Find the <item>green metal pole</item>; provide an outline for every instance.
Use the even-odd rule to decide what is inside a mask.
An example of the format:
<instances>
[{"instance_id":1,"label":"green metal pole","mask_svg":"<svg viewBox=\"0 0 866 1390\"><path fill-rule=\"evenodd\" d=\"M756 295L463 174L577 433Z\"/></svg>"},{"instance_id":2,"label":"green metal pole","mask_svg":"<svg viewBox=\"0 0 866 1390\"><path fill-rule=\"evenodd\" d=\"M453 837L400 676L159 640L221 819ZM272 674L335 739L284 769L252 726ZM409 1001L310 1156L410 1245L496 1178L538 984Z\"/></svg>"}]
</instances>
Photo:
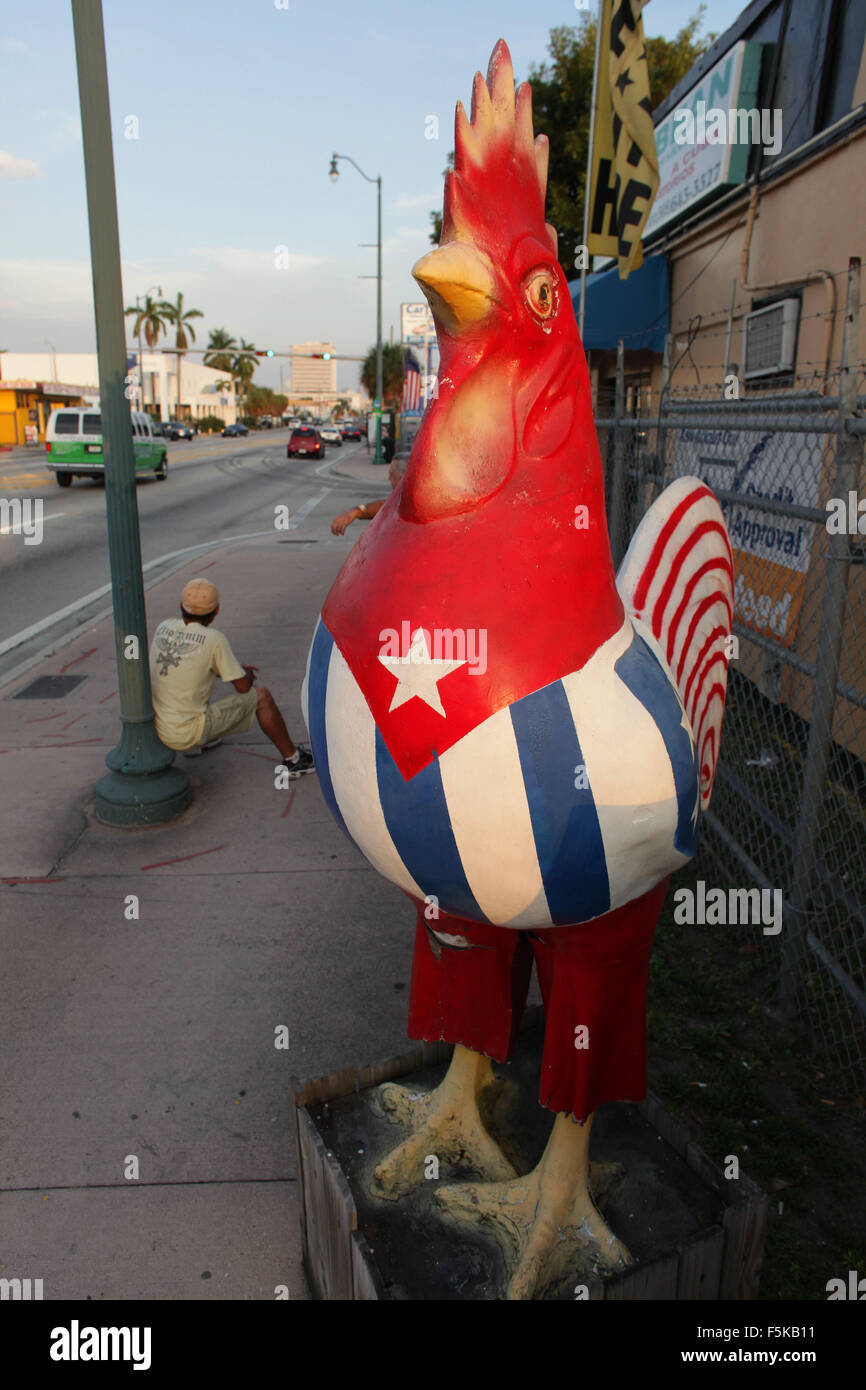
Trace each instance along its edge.
<instances>
[{"instance_id":1,"label":"green metal pole","mask_svg":"<svg viewBox=\"0 0 866 1390\"><path fill-rule=\"evenodd\" d=\"M105 757L109 772L96 787L96 810L101 820L113 825L147 825L171 820L187 806L191 794L187 774L172 766L175 755L158 740L153 724L131 417L125 391L126 357L121 270L107 72L101 0L72 0L89 222L105 467L107 526L122 729L119 745Z\"/></svg>"}]
</instances>

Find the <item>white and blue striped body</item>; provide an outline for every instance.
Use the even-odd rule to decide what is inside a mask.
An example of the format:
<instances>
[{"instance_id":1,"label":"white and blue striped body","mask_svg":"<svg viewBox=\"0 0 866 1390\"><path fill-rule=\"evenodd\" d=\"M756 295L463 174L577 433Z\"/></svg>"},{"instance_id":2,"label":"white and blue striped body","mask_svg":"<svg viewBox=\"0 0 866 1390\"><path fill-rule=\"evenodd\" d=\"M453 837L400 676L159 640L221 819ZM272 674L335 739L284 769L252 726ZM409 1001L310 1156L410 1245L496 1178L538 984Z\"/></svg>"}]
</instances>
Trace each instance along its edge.
<instances>
[{"instance_id":1,"label":"white and blue striped body","mask_svg":"<svg viewBox=\"0 0 866 1390\"><path fill-rule=\"evenodd\" d=\"M339 824L378 871L419 900L434 895L441 911L514 929L536 929L589 921L642 895L691 858L696 850L699 814L698 775L692 735L678 693L648 631L626 615L622 628L600 647L584 667L496 712L407 782L394 763L363 694L329 632L320 621L313 639L304 687L304 710L323 794Z\"/></svg>"}]
</instances>

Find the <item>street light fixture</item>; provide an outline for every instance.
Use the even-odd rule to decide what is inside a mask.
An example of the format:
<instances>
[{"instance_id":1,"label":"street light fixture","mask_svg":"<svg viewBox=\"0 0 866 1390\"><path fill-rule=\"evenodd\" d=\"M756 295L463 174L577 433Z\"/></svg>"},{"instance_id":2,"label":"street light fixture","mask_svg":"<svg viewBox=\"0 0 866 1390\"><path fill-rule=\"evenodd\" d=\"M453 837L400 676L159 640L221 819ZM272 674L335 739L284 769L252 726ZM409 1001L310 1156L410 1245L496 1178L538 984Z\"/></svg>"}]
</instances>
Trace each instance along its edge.
<instances>
[{"instance_id":1,"label":"street light fixture","mask_svg":"<svg viewBox=\"0 0 866 1390\"><path fill-rule=\"evenodd\" d=\"M351 157L333 153L329 170L329 176L335 183L339 175L337 164L340 159L350 163L365 180L377 185L377 315L376 362L376 396L375 409L376 431L375 460L376 464L381 464L382 460L381 434L382 430L383 380L382 311L382 181L381 176L373 178L367 175Z\"/></svg>"},{"instance_id":2,"label":"street light fixture","mask_svg":"<svg viewBox=\"0 0 866 1390\"><path fill-rule=\"evenodd\" d=\"M52 368L52 380L55 384L58 380L57 369L56 350L55 346L49 340L45 339L44 342L48 345L51 350Z\"/></svg>"}]
</instances>

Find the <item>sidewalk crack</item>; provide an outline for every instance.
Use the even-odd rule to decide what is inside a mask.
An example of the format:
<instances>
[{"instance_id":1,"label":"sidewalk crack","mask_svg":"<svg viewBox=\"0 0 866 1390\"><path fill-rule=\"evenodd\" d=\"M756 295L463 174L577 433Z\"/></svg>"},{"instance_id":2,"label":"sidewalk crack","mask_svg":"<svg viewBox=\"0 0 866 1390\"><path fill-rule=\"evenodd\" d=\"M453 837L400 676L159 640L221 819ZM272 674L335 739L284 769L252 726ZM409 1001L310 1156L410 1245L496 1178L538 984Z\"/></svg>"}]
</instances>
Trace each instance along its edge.
<instances>
[{"instance_id":1,"label":"sidewalk crack","mask_svg":"<svg viewBox=\"0 0 866 1390\"><path fill-rule=\"evenodd\" d=\"M72 840L59 855L55 863L49 871L49 876L53 876L71 853L72 853L88 830L88 825L86 820Z\"/></svg>"}]
</instances>

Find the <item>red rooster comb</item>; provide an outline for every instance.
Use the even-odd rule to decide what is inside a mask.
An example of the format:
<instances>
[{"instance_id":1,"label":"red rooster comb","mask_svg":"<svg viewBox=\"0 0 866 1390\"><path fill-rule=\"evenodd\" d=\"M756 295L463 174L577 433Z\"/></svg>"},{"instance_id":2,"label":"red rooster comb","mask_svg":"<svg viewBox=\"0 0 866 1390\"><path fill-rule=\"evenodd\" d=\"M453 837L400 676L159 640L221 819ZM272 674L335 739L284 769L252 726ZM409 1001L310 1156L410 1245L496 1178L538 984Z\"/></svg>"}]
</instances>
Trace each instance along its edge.
<instances>
[{"instance_id":1,"label":"red rooster comb","mask_svg":"<svg viewBox=\"0 0 866 1390\"><path fill-rule=\"evenodd\" d=\"M446 177L440 246L455 240L475 240L488 228L491 236L501 236L504 221L519 222L521 229L549 242L556 256L557 234L544 218L549 149L546 135L534 137L530 85L523 82L515 94L512 61L506 42L500 38L491 54L486 83L480 72L475 75L469 119L461 102L457 104L455 122L455 166Z\"/></svg>"}]
</instances>

